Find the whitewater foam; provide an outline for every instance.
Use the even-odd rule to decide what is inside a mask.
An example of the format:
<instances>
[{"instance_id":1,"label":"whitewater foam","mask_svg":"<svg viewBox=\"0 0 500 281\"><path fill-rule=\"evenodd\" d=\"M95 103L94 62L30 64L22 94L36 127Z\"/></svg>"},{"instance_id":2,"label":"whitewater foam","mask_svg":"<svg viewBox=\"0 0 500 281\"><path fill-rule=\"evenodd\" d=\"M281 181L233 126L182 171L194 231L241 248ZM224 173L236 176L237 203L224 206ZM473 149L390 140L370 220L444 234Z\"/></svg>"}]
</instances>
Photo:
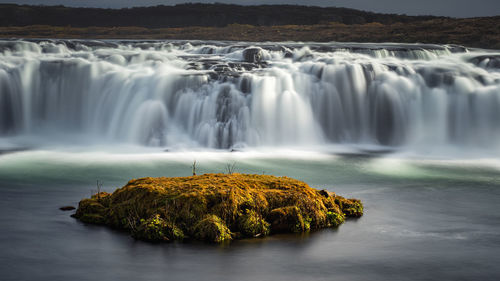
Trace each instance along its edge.
<instances>
[{"instance_id":1,"label":"whitewater foam","mask_svg":"<svg viewBox=\"0 0 500 281\"><path fill-rule=\"evenodd\" d=\"M26 41L0 41L0 137L3 143L16 142L33 145L47 143L76 144L85 146L127 144L170 148L234 149L268 147L323 147L333 145L380 146L390 150L411 151L433 147L457 147L461 150L484 149L496 153L500 151L500 72L495 63L500 53L492 51L470 50L457 46L398 44L239 43L227 42L161 42L58 40Z\"/></svg>"}]
</instances>

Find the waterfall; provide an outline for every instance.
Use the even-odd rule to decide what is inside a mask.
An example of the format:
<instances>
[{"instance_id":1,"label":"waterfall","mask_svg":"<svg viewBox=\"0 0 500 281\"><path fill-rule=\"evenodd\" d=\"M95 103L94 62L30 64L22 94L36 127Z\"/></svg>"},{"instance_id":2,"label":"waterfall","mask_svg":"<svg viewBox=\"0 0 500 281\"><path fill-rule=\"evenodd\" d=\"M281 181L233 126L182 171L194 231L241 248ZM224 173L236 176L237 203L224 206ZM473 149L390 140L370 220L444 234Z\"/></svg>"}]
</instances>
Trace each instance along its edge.
<instances>
[{"instance_id":1,"label":"waterfall","mask_svg":"<svg viewBox=\"0 0 500 281\"><path fill-rule=\"evenodd\" d=\"M147 146L213 148L224 149L245 147L278 146L365 145L376 145L401 149L416 146L434 145L484 148L498 150L500 143L500 51L470 50L457 46L409 44L375 44L333 43L327 44L277 43L273 44L213 42L153 41L141 42L123 41L45 40L32 41L0 40L0 139L43 139L59 142L79 140L81 144L96 143L116 144L121 143Z\"/></svg>"}]
</instances>

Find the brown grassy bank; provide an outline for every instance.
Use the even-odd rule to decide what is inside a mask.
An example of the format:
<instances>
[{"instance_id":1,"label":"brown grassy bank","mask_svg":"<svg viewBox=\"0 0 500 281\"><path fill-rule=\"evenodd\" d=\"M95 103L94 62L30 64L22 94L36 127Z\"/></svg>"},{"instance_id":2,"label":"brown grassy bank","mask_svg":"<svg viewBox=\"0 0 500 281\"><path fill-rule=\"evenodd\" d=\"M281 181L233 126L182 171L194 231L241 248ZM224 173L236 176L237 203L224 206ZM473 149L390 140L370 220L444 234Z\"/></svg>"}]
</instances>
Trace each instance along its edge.
<instances>
[{"instance_id":1,"label":"brown grassy bank","mask_svg":"<svg viewBox=\"0 0 500 281\"><path fill-rule=\"evenodd\" d=\"M495 49L500 49L500 16L496 17L459 19L441 18L418 22L386 24L374 23L347 25L339 23L330 23L311 25L251 26L253 25L232 24L225 27L191 27L169 28L119 27L71 27L43 26L39 25L20 27L0 27L0 38L54 38L133 39L171 39L204 40L263 41L306 41L327 42L331 41L344 42L373 42L420 43L457 44L472 47Z\"/></svg>"},{"instance_id":2,"label":"brown grassy bank","mask_svg":"<svg viewBox=\"0 0 500 281\"><path fill-rule=\"evenodd\" d=\"M273 233L290 232L301 232L328 227L335 227L343 223L346 217L360 217L363 213L363 207L360 201L355 199L347 199L330 192L313 189L303 182L290 178L265 175L228 174L207 174L199 176L166 178L147 178L132 180L126 185L112 193L100 193L80 202L75 217L86 223L102 224L127 231L138 239L156 242L187 239L203 240L217 243L237 238L265 236Z\"/></svg>"}]
</instances>

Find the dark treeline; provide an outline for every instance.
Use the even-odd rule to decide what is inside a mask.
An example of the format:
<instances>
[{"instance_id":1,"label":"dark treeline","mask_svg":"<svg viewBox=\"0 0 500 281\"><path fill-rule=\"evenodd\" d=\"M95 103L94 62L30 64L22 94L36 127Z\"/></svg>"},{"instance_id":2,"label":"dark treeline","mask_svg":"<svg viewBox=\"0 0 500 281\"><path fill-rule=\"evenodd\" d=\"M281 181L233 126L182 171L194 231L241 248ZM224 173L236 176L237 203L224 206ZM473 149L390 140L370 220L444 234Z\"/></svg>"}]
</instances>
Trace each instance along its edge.
<instances>
[{"instance_id":1,"label":"dark treeline","mask_svg":"<svg viewBox=\"0 0 500 281\"><path fill-rule=\"evenodd\" d=\"M222 27L234 23L258 26L289 25L311 25L329 22L336 22L346 24L362 24L376 22L387 24L398 22L406 23L437 18L430 16L412 16L389 14L381 14L344 8L328 8L288 5L273 5L247 6L220 4L183 4L172 6L139 7L119 9L76 8L61 6L35 6L8 4L0 4L0 26L17 26L42 25L83 27L92 26L108 27L133 26L152 28L198 26Z\"/></svg>"}]
</instances>

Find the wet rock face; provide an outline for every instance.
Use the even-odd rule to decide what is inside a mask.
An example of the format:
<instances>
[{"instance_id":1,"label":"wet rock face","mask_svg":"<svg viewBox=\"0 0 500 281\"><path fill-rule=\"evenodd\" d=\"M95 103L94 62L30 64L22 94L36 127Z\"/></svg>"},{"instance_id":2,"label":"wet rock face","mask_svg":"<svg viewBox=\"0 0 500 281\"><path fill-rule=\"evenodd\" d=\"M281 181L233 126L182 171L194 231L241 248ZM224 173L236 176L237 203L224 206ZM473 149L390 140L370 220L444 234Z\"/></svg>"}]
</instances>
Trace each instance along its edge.
<instances>
[{"instance_id":1,"label":"wet rock face","mask_svg":"<svg viewBox=\"0 0 500 281\"><path fill-rule=\"evenodd\" d=\"M223 174L207 174L198 176L173 178L147 178L132 180L125 186L117 190L112 194L102 192L91 197L80 201L78 209L74 217L86 223L106 225L129 232L136 239L153 242L162 242L189 239L201 240L213 243L222 243L233 239L261 237L276 233L302 232L329 227L336 227L343 223L346 217L361 217L363 210L361 202L355 199L347 199L325 190L320 191L309 187L306 183L286 177L277 177L265 175Z\"/></svg>"},{"instance_id":2,"label":"wet rock face","mask_svg":"<svg viewBox=\"0 0 500 281\"><path fill-rule=\"evenodd\" d=\"M243 57L245 62L252 63L259 63L261 62L263 58L263 54L262 49L258 48L248 48L243 51Z\"/></svg>"},{"instance_id":3,"label":"wet rock face","mask_svg":"<svg viewBox=\"0 0 500 281\"><path fill-rule=\"evenodd\" d=\"M196 60L192 57L188 60L193 60L185 66L187 70L208 70L209 79L223 82L227 82L234 78L239 78L244 73L250 72L256 69L259 69L267 67L267 64L263 61L259 62L233 61L225 61L210 59L202 59Z\"/></svg>"},{"instance_id":4,"label":"wet rock face","mask_svg":"<svg viewBox=\"0 0 500 281\"><path fill-rule=\"evenodd\" d=\"M487 68L491 68L500 69L500 55L485 55L483 56L477 56L469 60L473 63L476 65Z\"/></svg>"}]
</instances>

